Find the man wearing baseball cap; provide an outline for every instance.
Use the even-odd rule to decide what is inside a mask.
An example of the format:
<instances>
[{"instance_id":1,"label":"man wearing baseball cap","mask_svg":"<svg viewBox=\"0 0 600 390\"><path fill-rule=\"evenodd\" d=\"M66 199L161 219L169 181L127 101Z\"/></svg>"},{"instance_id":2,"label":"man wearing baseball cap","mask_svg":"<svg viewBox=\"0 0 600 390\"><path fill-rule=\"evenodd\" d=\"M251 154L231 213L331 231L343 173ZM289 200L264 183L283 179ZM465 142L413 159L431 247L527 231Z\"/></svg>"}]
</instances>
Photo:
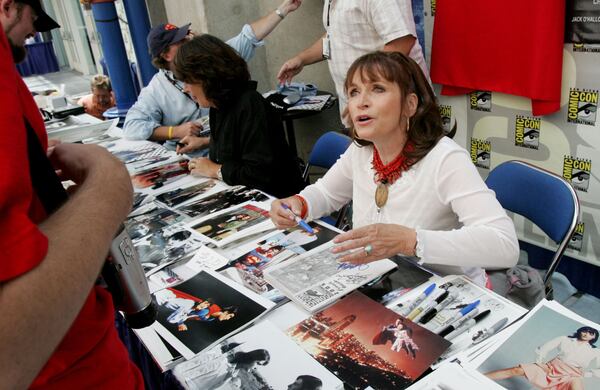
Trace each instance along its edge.
<instances>
[{"instance_id":1,"label":"man wearing baseball cap","mask_svg":"<svg viewBox=\"0 0 600 390\"><path fill-rule=\"evenodd\" d=\"M25 57L24 41L37 32L59 27L43 10L38 1L0 0L0 130L0 164L5 168L0 171L0 306L0 389L142 389L144 385L140 372L130 360L126 348L119 339L114 323L114 308L110 293L96 282L114 234L131 209L132 195L131 180L123 164L103 148L93 145L59 144L48 152L48 141L43 120L29 90L17 72L15 63ZM75 181L78 190L67 196L60 179ZM61 179L54 172L61 170Z\"/></svg>"},{"instance_id":2,"label":"man wearing baseball cap","mask_svg":"<svg viewBox=\"0 0 600 390\"><path fill-rule=\"evenodd\" d=\"M14 3L14 9L17 13L15 21L4 28L8 31L7 35L11 48L15 62L19 63L24 60L26 55L25 42L26 39L35 35L35 32L45 32L60 27L55 21L46 14L41 5L39 0L17 0L8 3ZM31 20L33 29L26 29L24 23L20 23L22 19L25 8L27 8L26 17ZM2 11L8 11L8 7L6 9ZM30 7L25 7L26 4Z\"/></svg>"},{"instance_id":3,"label":"man wearing baseball cap","mask_svg":"<svg viewBox=\"0 0 600 390\"><path fill-rule=\"evenodd\" d=\"M207 148L209 141L209 137L197 137L203 128L199 121L201 117L208 115L208 108L200 107L183 89L183 83L176 79L172 71L172 64L178 49L191 36L189 24L179 27L169 24L161 24L150 31L147 40L152 62L160 70L141 92L136 103L131 107L126 117L123 129L126 138L140 140L166 141L165 147L176 150L176 141L188 136L193 136L195 148ZM279 7L252 23L244 25L240 33L226 42L232 47L248 62L254 54L255 48L264 44L262 41L287 15L300 7L302 0L284 0ZM206 154L206 150L201 150L199 154Z\"/></svg>"}]
</instances>

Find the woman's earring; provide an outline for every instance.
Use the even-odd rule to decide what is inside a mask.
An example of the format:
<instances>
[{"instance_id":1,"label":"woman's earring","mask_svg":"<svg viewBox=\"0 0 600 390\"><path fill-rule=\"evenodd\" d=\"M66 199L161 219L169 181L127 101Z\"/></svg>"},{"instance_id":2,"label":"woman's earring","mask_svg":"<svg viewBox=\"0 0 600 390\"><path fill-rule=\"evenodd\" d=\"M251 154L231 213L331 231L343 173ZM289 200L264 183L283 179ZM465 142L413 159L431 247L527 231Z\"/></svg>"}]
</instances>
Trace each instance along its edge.
<instances>
[{"instance_id":1,"label":"woman's earring","mask_svg":"<svg viewBox=\"0 0 600 390\"><path fill-rule=\"evenodd\" d=\"M410 129L410 117L407 117L407 122L406 133L408 133Z\"/></svg>"}]
</instances>

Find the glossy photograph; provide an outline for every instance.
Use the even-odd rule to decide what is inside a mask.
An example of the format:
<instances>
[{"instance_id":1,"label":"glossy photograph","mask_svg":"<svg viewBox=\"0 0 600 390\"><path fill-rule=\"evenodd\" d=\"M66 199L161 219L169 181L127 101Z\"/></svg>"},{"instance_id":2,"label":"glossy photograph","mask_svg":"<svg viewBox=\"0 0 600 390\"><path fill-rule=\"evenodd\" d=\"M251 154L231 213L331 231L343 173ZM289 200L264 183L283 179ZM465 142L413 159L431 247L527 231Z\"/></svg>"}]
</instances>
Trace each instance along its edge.
<instances>
[{"instance_id":1,"label":"glossy photograph","mask_svg":"<svg viewBox=\"0 0 600 390\"><path fill-rule=\"evenodd\" d=\"M224 338L228 335L255 320L264 313L272 306L271 302L264 300L248 291L229 283L222 277L209 271L202 271L192 278L176 286L155 292L154 295L159 308L157 320L170 334L192 353L196 354Z\"/></svg>"},{"instance_id":2,"label":"glossy photograph","mask_svg":"<svg viewBox=\"0 0 600 390\"><path fill-rule=\"evenodd\" d=\"M440 356L450 343L441 337L400 316L359 292L355 292L342 300L288 329L287 334L317 360L352 388L357 389L364 389L370 386L375 389L403 389L409 386Z\"/></svg>"}]
</instances>

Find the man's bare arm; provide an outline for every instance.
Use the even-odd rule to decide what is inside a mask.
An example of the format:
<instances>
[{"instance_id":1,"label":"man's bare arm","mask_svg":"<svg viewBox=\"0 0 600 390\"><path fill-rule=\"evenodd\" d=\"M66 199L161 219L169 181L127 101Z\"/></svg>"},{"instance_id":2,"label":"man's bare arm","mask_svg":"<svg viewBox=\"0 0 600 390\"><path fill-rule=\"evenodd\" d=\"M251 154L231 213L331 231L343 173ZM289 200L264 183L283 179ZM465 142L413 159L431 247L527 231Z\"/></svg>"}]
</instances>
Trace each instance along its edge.
<instances>
[{"instance_id":1,"label":"man's bare arm","mask_svg":"<svg viewBox=\"0 0 600 390\"><path fill-rule=\"evenodd\" d=\"M323 60L323 39L327 35L325 34L315 41L312 45L301 52L284 63L278 73L277 78L280 84L292 82L291 81L293 77L301 72L304 66L313 64Z\"/></svg>"},{"instance_id":2,"label":"man's bare arm","mask_svg":"<svg viewBox=\"0 0 600 390\"><path fill-rule=\"evenodd\" d=\"M408 56L410 52L416 41L415 37L411 35L407 35L396 39L385 44L383 51L387 51L392 52L392 51L399 52Z\"/></svg>"},{"instance_id":3,"label":"man's bare arm","mask_svg":"<svg viewBox=\"0 0 600 390\"><path fill-rule=\"evenodd\" d=\"M274 10L251 24L250 25L257 39L262 40L268 36L282 20L282 19ZM285 16L299 8L303 0L284 0L277 9Z\"/></svg>"}]
</instances>

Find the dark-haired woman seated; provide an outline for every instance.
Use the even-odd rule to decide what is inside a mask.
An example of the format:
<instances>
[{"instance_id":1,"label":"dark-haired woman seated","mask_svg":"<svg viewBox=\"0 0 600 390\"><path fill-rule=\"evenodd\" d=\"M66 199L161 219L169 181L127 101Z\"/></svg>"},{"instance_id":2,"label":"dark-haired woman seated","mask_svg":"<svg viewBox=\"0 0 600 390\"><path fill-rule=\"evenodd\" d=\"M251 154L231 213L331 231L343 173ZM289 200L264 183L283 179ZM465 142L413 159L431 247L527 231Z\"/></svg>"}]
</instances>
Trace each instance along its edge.
<instances>
[{"instance_id":1,"label":"dark-haired woman seated","mask_svg":"<svg viewBox=\"0 0 600 390\"><path fill-rule=\"evenodd\" d=\"M295 224L290 212L283 209L280 203L285 203L296 213L308 219L322 217L353 199L353 230L336 237L337 246L333 251L340 254L340 261L357 264L366 263L400 254L418 256L424 264L440 273L465 274L481 285L485 284L485 274L482 267L508 268L516 264L518 256L518 245L513 223L481 178L465 150L443 134L441 116L432 90L420 68L413 60L399 53L374 52L358 58L348 71L345 87L348 98L347 114L351 120L354 142L322 179L299 194L273 203L270 216L279 228L288 228Z\"/></svg>"},{"instance_id":2,"label":"dark-haired woman seated","mask_svg":"<svg viewBox=\"0 0 600 390\"><path fill-rule=\"evenodd\" d=\"M303 182L298 164L285 140L281 120L261 94L256 91L257 82L251 81L246 62L229 46L215 37L206 34L194 38L182 45L179 49L174 62L176 76L185 83L184 90L188 93L203 107L210 107L209 117L211 133L209 158L203 157L191 160L189 166L192 174L221 179L232 186L240 184L259 189L278 197L293 195L303 188ZM187 137L181 140L185 145L177 151L184 153L194 149L194 137Z\"/></svg>"}]
</instances>

